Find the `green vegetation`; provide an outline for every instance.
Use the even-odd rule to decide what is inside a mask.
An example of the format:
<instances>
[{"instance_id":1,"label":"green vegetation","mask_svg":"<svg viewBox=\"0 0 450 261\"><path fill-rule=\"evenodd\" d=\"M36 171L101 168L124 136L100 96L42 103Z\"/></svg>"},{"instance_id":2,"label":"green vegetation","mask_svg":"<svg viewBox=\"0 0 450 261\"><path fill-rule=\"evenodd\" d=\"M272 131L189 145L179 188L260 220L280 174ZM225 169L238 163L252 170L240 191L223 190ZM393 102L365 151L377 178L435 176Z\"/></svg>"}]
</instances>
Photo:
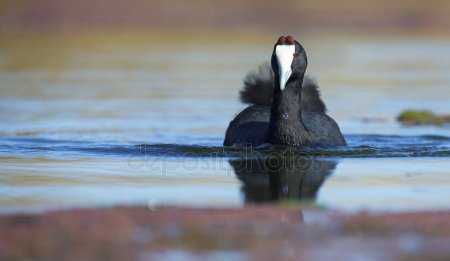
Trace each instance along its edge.
<instances>
[{"instance_id":1,"label":"green vegetation","mask_svg":"<svg viewBox=\"0 0 450 261\"><path fill-rule=\"evenodd\" d=\"M432 112L433 111L423 110L406 110L401 113L397 118L397 120L403 124L408 125L436 125L440 126L446 124L450 124L450 115L438 115Z\"/></svg>"}]
</instances>

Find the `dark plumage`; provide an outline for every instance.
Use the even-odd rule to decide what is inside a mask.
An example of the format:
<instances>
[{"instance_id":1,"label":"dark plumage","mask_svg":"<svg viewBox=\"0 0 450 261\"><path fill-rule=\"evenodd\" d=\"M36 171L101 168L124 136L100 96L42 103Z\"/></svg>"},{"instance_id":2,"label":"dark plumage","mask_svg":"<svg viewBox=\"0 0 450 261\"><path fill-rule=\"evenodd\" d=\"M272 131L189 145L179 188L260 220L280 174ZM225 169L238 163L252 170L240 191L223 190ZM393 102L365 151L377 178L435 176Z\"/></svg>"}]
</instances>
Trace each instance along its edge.
<instances>
[{"instance_id":1,"label":"dark plumage","mask_svg":"<svg viewBox=\"0 0 450 261\"><path fill-rule=\"evenodd\" d=\"M224 146L241 145L249 145L258 146L266 143L283 145L304 146L329 146L346 145L345 140L334 120L326 114L326 107L320 96L319 87L310 77L304 77L307 64L306 53L301 45L292 38L285 38L281 37L274 47L270 68L268 64L261 65L257 71L250 72L244 79L244 86L240 93L241 102L252 104L241 112L231 121L227 130L224 142ZM290 57L284 53L295 45L295 51L290 68L286 69L286 60ZM277 46L282 46L280 54Z\"/></svg>"},{"instance_id":2,"label":"dark plumage","mask_svg":"<svg viewBox=\"0 0 450 261\"><path fill-rule=\"evenodd\" d=\"M240 93L240 101L247 104L269 106L272 105L274 89L274 80L272 74L272 70L269 63L267 62L258 66L257 70L249 72L243 80L244 85ZM310 77L306 75L303 82L301 103L302 105L302 110L313 112L325 113L327 109L320 96L319 88L316 82Z\"/></svg>"}]
</instances>

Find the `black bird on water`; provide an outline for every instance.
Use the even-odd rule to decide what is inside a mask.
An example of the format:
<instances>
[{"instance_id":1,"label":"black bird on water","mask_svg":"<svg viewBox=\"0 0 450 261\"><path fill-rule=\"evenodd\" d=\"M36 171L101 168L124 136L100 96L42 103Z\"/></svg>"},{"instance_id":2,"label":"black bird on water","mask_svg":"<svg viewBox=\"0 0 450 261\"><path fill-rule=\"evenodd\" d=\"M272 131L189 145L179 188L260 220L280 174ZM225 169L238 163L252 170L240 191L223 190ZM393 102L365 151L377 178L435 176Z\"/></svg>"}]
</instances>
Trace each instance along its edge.
<instances>
[{"instance_id":1,"label":"black bird on water","mask_svg":"<svg viewBox=\"0 0 450 261\"><path fill-rule=\"evenodd\" d=\"M265 144L299 146L338 146L347 144L336 122L326 114L326 107L320 96L317 84L304 75L308 64L306 53L302 45L291 36L281 36L274 47L271 59L271 68L267 65L261 66L258 72L251 73L244 79L244 87L240 94L241 102L252 104L238 114L229 124L224 141L224 146L233 146L246 145L259 146Z\"/></svg>"}]
</instances>

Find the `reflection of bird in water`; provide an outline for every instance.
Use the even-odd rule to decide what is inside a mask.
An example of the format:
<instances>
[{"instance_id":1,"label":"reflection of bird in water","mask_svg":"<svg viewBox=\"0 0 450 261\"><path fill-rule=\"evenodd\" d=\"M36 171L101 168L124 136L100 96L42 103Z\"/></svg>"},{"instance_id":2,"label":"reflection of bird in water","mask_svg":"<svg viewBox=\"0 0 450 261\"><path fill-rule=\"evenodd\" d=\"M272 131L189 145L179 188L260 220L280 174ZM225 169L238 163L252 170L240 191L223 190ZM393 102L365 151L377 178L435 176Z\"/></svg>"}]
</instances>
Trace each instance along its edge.
<instances>
[{"instance_id":1,"label":"reflection of bird in water","mask_svg":"<svg viewBox=\"0 0 450 261\"><path fill-rule=\"evenodd\" d=\"M319 189L325 180L336 168L337 162L329 160L320 160L308 158L294 157L269 157L267 158L231 160L230 163L233 168L236 175L243 184L242 189L245 196L245 202L249 203L266 202L284 199L309 200L314 200Z\"/></svg>"}]
</instances>

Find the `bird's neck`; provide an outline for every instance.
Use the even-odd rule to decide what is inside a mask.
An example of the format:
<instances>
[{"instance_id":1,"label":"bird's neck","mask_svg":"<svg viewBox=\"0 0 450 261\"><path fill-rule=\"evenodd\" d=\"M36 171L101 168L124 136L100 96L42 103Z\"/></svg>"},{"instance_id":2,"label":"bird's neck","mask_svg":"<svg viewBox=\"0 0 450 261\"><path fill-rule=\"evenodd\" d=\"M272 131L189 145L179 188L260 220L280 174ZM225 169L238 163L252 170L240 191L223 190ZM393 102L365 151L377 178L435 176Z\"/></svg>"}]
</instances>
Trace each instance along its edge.
<instances>
[{"instance_id":1,"label":"bird's neck","mask_svg":"<svg viewBox=\"0 0 450 261\"><path fill-rule=\"evenodd\" d=\"M269 126L269 140L272 144L291 145L295 146L308 144L310 139L309 136L308 131L304 125L301 116L301 96L303 77L299 79L293 80L288 83L283 91L280 90L279 86L275 86L274 91L274 97L271 109L271 116Z\"/></svg>"}]
</instances>

